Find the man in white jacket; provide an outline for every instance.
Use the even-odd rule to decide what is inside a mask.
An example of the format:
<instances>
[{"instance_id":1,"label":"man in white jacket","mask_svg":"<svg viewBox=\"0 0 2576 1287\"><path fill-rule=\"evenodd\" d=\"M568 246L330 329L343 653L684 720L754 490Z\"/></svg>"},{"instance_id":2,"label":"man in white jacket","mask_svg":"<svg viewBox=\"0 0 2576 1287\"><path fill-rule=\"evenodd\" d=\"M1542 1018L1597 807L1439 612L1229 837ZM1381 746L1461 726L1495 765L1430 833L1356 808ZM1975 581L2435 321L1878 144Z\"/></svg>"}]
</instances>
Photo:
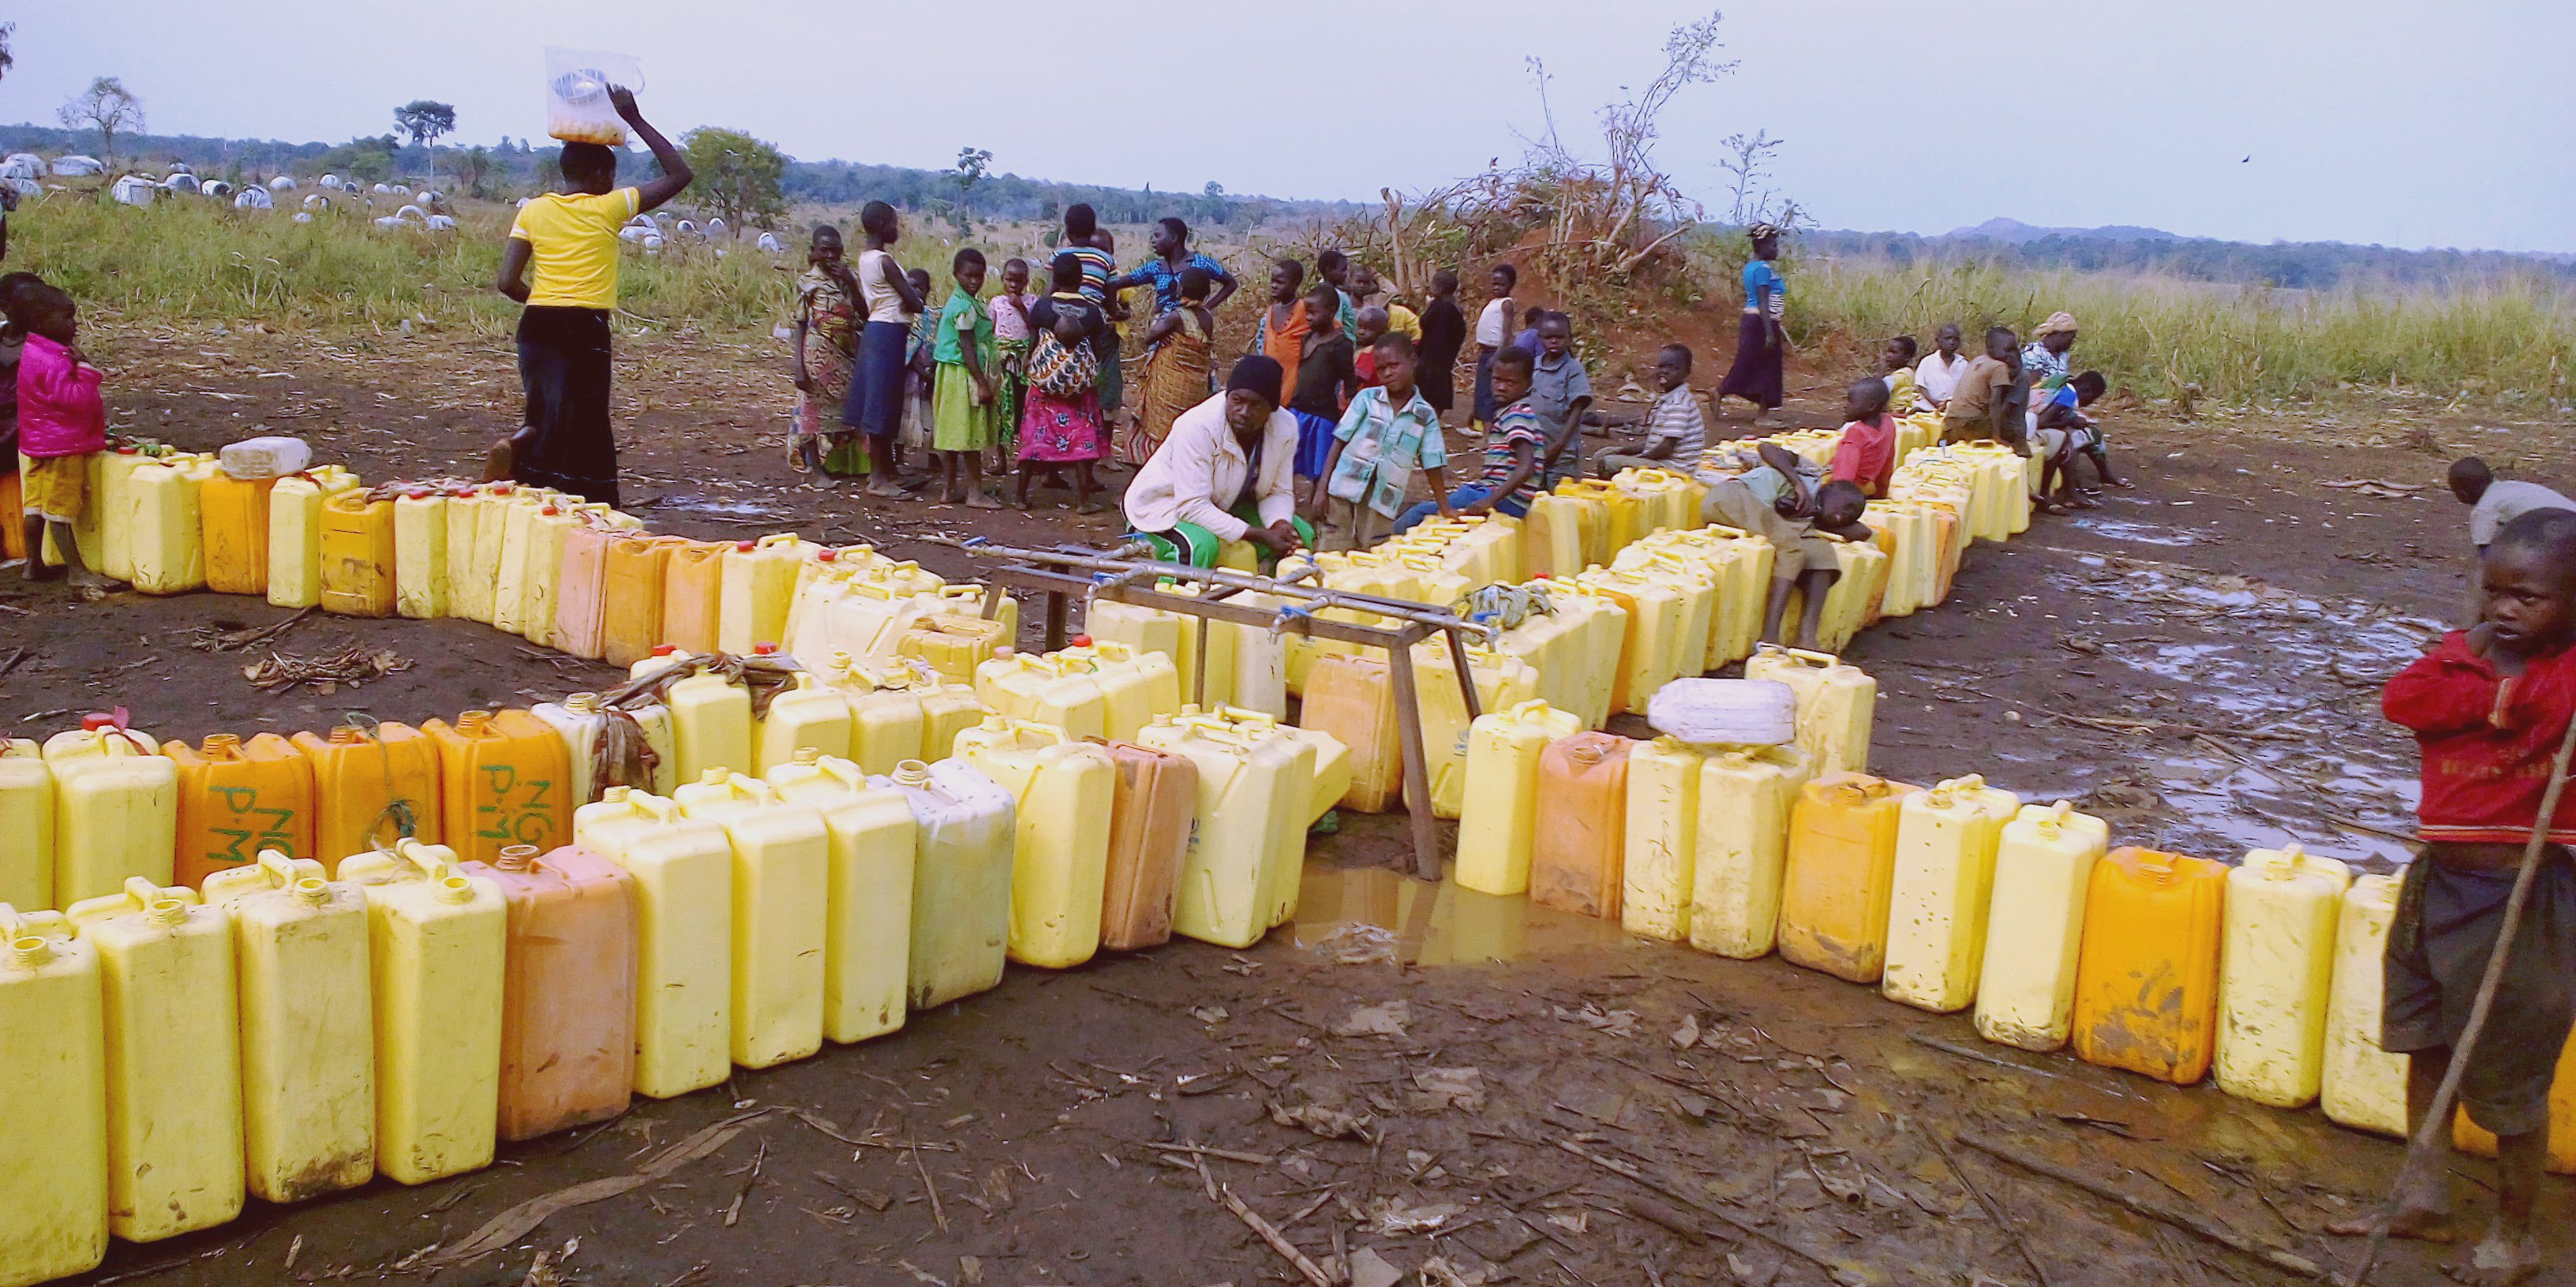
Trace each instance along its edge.
<instances>
[{"instance_id":1,"label":"man in white jacket","mask_svg":"<svg viewBox=\"0 0 2576 1287\"><path fill-rule=\"evenodd\" d=\"M1222 392L1178 416L1164 442L1128 485L1122 507L1133 531L1154 542L1171 561L1212 568L1224 543L1240 541L1256 546L1265 564L1312 542L1313 530L1297 517L1293 467L1298 441L1297 421L1275 401L1284 376L1276 360L1255 354L1237 361Z\"/></svg>"}]
</instances>

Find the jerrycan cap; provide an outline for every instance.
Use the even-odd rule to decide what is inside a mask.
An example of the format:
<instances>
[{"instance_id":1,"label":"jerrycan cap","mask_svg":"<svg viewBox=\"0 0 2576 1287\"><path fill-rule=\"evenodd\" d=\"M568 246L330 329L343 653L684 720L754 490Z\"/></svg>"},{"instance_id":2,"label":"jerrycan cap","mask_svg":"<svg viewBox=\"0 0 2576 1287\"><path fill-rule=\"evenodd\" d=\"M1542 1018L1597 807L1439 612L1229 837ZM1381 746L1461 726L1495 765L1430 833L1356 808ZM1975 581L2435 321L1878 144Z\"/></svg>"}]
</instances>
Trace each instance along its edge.
<instances>
[{"instance_id":1,"label":"jerrycan cap","mask_svg":"<svg viewBox=\"0 0 2576 1287\"><path fill-rule=\"evenodd\" d=\"M489 485L491 492L496 495L508 495L514 491L514 485L507 482L500 482Z\"/></svg>"},{"instance_id":2,"label":"jerrycan cap","mask_svg":"<svg viewBox=\"0 0 2576 1287\"><path fill-rule=\"evenodd\" d=\"M431 489L416 487L406 491L406 499L419 500L425 499L432 495Z\"/></svg>"},{"instance_id":3,"label":"jerrycan cap","mask_svg":"<svg viewBox=\"0 0 2576 1287\"><path fill-rule=\"evenodd\" d=\"M606 787L601 795L601 802L614 805L625 803L633 788L627 785L620 784Z\"/></svg>"},{"instance_id":4,"label":"jerrycan cap","mask_svg":"<svg viewBox=\"0 0 2576 1287\"><path fill-rule=\"evenodd\" d=\"M502 870L515 872L524 871L534 865L539 852L536 846L518 844L503 847L498 854L494 865Z\"/></svg>"},{"instance_id":5,"label":"jerrycan cap","mask_svg":"<svg viewBox=\"0 0 2576 1287\"><path fill-rule=\"evenodd\" d=\"M917 787L925 785L929 782L929 765L920 760L908 759L899 762L895 767L893 779L898 785Z\"/></svg>"},{"instance_id":6,"label":"jerrycan cap","mask_svg":"<svg viewBox=\"0 0 2576 1287\"><path fill-rule=\"evenodd\" d=\"M739 540L734 547L737 552L749 552L754 550L759 546L756 540Z\"/></svg>"},{"instance_id":7,"label":"jerrycan cap","mask_svg":"<svg viewBox=\"0 0 2576 1287\"><path fill-rule=\"evenodd\" d=\"M561 511L559 507L553 504L547 504L541 508L540 514L546 516L553 516L560 515Z\"/></svg>"},{"instance_id":8,"label":"jerrycan cap","mask_svg":"<svg viewBox=\"0 0 2576 1287\"><path fill-rule=\"evenodd\" d=\"M809 746L800 746L793 751L792 763L801 766L810 766L818 764L822 754L821 748Z\"/></svg>"},{"instance_id":9,"label":"jerrycan cap","mask_svg":"<svg viewBox=\"0 0 2576 1287\"><path fill-rule=\"evenodd\" d=\"M121 444L115 450L116 454L128 456L138 455L142 451L138 446L131 444Z\"/></svg>"},{"instance_id":10,"label":"jerrycan cap","mask_svg":"<svg viewBox=\"0 0 2576 1287\"><path fill-rule=\"evenodd\" d=\"M600 694L584 692L567 695L562 704L565 709L575 714L587 715L595 713L600 709L601 703Z\"/></svg>"},{"instance_id":11,"label":"jerrycan cap","mask_svg":"<svg viewBox=\"0 0 2576 1287\"><path fill-rule=\"evenodd\" d=\"M81 723L82 731L97 732L114 730L121 731L128 727L129 716L126 708L119 707L110 712L95 713L84 716Z\"/></svg>"},{"instance_id":12,"label":"jerrycan cap","mask_svg":"<svg viewBox=\"0 0 2576 1287\"><path fill-rule=\"evenodd\" d=\"M666 657L674 654L680 650L677 645L665 643L652 646L651 657Z\"/></svg>"},{"instance_id":13,"label":"jerrycan cap","mask_svg":"<svg viewBox=\"0 0 2576 1287\"><path fill-rule=\"evenodd\" d=\"M777 654L779 650L778 644L771 642L758 642L753 645L753 656L768 656Z\"/></svg>"},{"instance_id":14,"label":"jerrycan cap","mask_svg":"<svg viewBox=\"0 0 2576 1287\"><path fill-rule=\"evenodd\" d=\"M1091 635L1085 633L1073 636L1069 645L1073 647L1086 648L1094 646L1094 641Z\"/></svg>"},{"instance_id":15,"label":"jerrycan cap","mask_svg":"<svg viewBox=\"0 0 2576 1287\"><path fill-rule=\"evenodd\" d=\"M703 770L700 779L701 784L712 785L725 785L730 781L731 770L723 766L712 766Z\"/></svg>"},{"instance_id":16,"label":"jerrycan cap","mask_svg":"<svg viewBox=\"0 0 2576 1287\"><path fill-rule=\"evenodd\" d=\"M200 752L207 757L231 759L240 758L241 739L238 735L229 733L213 733L205 736L201 741Z\"/></svg>"}]
</instances>

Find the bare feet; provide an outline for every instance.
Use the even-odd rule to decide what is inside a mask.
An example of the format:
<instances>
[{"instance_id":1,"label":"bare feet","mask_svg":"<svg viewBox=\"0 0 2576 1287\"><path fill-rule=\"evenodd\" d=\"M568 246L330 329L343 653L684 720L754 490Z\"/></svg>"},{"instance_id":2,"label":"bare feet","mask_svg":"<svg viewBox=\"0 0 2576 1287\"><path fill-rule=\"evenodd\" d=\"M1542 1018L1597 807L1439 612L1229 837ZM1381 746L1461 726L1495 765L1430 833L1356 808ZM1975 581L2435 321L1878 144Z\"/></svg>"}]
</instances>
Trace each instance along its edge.
<instances>
[{"instance_id":1,"label":"bare feet","mask_svg":"<svg viewBox=\"0 0 2576 1287\"><path fill-rule=\"evenodd\" d=\"M970 494L964 502L969 508L984 510L998 510L1004 508L1002 502L983 492L977 491Z\"/></svg>"},{"instance_id":2,"label":"bare feet","mask_svg":"<svg viewBox=\"0 0 2576 1287\"><path fill-rule=\"evenodd\" d=\"M2499 1222L2464 1258L2444 1266L2445 1273L2455 1281L2475 1287L2510 1287L2533 1276L2541 1264L2541 1253L2536 1239L2526 1227L2518 1236L2510 1235Z\"/></svg>"},{"instance_id":3,"label":"bare feet","mask_svg":"<svg viewBox=\"0 0 2576 1287\"><path fill-rule=\"evenodd\" d=\"M2411 1205L2398 1212L2388 1225L2388 1236L2392 1238L2414 1240L2446 1245L2456 1242L2458 1236L2449 1211ZM2326 1232L2336 1236L2369 1236L2378 1229L2382 1217L2375 1211L2364 1215L2326 1225Z\"/></svg>"},{"instance_id":4,"label":"bare feet","mask_svg":"<svg viewBox=\"0 0 2576 1287\"><path fill-rule=\"evenodd\" d=\"M1100 514L1106 511L1107 506L1097 501L1082 502L1077 508L1077 514L1086 516Z\"/></svg>"},{"instance_id":5,"label":"bare feet","mask_svg":"<svg viewBox=\"0 0 2576 1287\"><path fill-rule=\"evenodd\" d=\"M899 486L889 481L876 481L872 480L865 489L865 494L874 497L890 499L908 499L909 493Z\"/></svg>"}]
</instances>

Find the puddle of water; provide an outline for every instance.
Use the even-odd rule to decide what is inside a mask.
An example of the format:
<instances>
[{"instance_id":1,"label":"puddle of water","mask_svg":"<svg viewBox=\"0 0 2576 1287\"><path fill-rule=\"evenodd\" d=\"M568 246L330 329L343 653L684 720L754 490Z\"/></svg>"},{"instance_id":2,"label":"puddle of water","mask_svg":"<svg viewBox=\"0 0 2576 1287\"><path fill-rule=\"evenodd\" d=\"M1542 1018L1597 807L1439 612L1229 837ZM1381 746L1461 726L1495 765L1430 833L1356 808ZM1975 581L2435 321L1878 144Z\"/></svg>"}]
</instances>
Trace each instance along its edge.
<instances>
[{"instance_id":1,"label":"puddle of water","mask_svg":"<svg viewBox=\"0 0 2576 1287\"><path fill-rule=\"evenodd\" d=\"M1501 897L1465 890L1446 878L1434 885L1386 868L1346 868L1315 860L1304 867L1294 929L1298 947L1323 951L1344 962L1399 959L1424 966L1486 964L1559 954L1583 948L1635 944L1617 922L1567 914L1532 904L1524 897Z\"/></svg>"},{"instance_id":2,"label":"puddle of water","mask_svg":"<svg viewBox=\"0 0 2576 1287\"><path fill-rule=\"evenodd\" d=\"M2132 543L2171 547L2193 546L2197 539L2190 534L2152 525L2111 518L2095 513L2087 513L2070 520L2069 525L2111 539Z\"/></svg>"},{"instance_id":3,"label":"puddle of water","mask_svg":"<svg viewBox=\"0 0 2576 1287\"><path fill-rule=\"evenodd\" d=\"M691 494L672 493L661 496L651 506L657 511L677 511L727 517L754 519L773 519L785 517L785 511L750 501L722 500Z\"/></svg>"}]
</instances>

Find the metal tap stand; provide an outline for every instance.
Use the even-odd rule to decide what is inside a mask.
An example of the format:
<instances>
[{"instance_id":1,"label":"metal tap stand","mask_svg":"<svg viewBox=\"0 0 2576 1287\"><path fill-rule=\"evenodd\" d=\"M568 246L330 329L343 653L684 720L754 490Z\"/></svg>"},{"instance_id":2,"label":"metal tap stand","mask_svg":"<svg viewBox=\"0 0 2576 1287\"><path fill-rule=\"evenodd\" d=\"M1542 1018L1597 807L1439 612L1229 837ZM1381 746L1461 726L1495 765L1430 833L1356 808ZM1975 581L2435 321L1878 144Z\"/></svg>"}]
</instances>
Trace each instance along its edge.
<instances>
[{"instance_id":1,"label":"metal tap stand","mask_svg":"<svg viewBox=\"0 0 2576 1287\"><path fill-rule=\"evenodd\" d=\"M1160 561L1142 541L1107 551L1070 546L1039 549L1005 546L974 538L954 543L975 557L1008 561L986 577L985 618L998 618L1001 594L1013 587L1046 595L1044 647L1050 652L1065 646L1069 599L1079 594L1086 604L1103 599L1220 622L1383 649L1388 658L1417 873L1422 879L1438 881L1442 868L1410 647L1437 634L1445 634L1469 720L1482 714L1463 635L1491 643L1497 632L1486 624L1461 619L1445 608L1404 600L1304 585L1305 577L1281 578ZM1194 702L1204 707L1208 629L1197 629ZM1380 616L1385 624L1368 625L1318 616L1327 609L1343 609ZM1274 608L1227 601L1238 594L1261 594L1289 601ZM1164 581L1197 589L1197 594L1176 594L1157 587Z\"/></svg>"}]
</instances>

